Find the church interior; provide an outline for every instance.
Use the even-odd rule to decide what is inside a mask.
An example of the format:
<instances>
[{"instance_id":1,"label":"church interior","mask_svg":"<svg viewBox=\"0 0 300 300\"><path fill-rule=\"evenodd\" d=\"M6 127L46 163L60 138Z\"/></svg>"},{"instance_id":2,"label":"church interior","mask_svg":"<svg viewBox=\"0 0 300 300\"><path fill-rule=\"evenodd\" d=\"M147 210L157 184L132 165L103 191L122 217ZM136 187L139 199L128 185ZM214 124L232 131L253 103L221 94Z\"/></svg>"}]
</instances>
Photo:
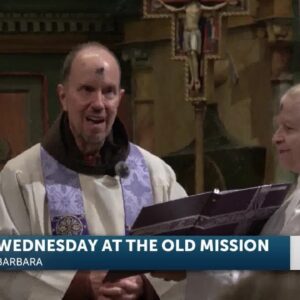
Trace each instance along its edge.
<instances>
[{"instance_id":1,"label":"church interior","mask_svg":"<svg viewBox=\"0 0 300 300\"><path fill-rule=\"evenodd\" d=\"M188 90L189 70L184 53L180 50L183 36L181 29L185 14L164 11L158 0L99 0L73 1L69 0L35 1L14 0L0 2L0 169L9 160L34 144L39 142L60 111L56 90L60 75L59 71L66 53L76 44L89 41L97 41L106 45L116 53L122 67L122 86L127 92L119 110L119 116L125 125L132 141L167 161L174 168L179 181L190 194L203 190L242 188L266 183L294 181L294 175L281 170L277 164L271 141L274 129L273 120L277 113L280 96L291 86L299 81L300 69L298 50L300 38L299 24L300 4L298 0L251 0L229 1L230 5L212 13L203 12L203 17L208 23L212 15L217 24L211 26L217 51L212 54L206 48L206 27L201 31L202 47L198 59L203 68L199 73L203 87L200 92ZM186 4L186 0L164 0L169 5L176 8ZM222 1L202 0L205 5ZM200 177L200 185L195 184Z\"/></svg>"}]
</instances>

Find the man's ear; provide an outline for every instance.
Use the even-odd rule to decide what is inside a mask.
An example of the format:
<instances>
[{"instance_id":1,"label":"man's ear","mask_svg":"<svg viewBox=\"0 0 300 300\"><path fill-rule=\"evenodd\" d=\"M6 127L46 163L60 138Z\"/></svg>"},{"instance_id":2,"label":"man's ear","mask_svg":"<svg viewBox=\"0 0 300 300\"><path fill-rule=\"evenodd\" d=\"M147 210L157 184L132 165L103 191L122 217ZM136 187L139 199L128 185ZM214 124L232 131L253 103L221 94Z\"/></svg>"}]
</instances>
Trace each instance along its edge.
<instances>
[{"instance_id":1,"label":"man's ear","mask_svg":"<svg viewBox=\"0 0 300 300\"><path fill-rule=\"evenodd\" d=\"M119 96L120 100L119 98L119 105L124 97L125 93L125 89L120 89L120 98Z\"/></svg>"},{"instance_id":2,"label":"man's ear","mask_svg":"<svg viewBox=\"0 0 300 300\"><path fill-rule=\"evenodd\" d=\"M57 87L57 93L61 106L64 111L67 111L67 105L66 101L65 86L62 84L58 84Z\"/></svg>"}]
</instances>

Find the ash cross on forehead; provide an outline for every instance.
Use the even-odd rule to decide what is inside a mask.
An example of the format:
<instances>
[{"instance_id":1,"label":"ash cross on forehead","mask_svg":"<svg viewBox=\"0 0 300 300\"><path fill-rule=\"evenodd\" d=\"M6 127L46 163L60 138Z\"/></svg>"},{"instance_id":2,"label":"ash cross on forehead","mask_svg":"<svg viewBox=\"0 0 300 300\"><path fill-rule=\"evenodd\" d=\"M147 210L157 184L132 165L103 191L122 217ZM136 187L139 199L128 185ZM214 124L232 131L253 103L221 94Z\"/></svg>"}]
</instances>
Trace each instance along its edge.
<instances>
[{"instance_id":1,"label":"ash cross on forehead","mask_svg":"<svg viewBox=\"0 0 300 300\"><path fill-rule=\"evenodd\" d=\"M104 74L104 70L105 71L104 67L99 67L101 68L97 68L95 72L96 74L101 76L101 78Z\"/></svg>"}]
</instances>

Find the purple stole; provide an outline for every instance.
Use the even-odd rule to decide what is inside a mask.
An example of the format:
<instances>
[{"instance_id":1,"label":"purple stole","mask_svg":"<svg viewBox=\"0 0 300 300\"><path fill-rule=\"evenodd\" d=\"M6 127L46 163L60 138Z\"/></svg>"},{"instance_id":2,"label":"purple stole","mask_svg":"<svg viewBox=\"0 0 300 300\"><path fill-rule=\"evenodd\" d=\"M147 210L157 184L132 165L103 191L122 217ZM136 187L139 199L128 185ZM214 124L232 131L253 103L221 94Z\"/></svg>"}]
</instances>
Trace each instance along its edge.
<instances>
[{"instance_id":1,"label":"purple stole","mask_svg":"<svg viewBox=\"0 0 300 300\"><path fill-rule=\"evenodd\" d=\"M84 205L78 173L66 167L53 158L46 150L41 147L41 158L42 168L50 217L52 233L54 235L88 235L89 233L86 219L84 211ZM153 204L153 199L152 188L149 171L143 156L139 149L135 145L130 143L130 150L127 158L126 163L130 170L129 177L120 179L121 183L124 207L125 219L125 232L127 235L134 221L139 213L143 206L147 206Z\"/></svg>"}]
</instances>

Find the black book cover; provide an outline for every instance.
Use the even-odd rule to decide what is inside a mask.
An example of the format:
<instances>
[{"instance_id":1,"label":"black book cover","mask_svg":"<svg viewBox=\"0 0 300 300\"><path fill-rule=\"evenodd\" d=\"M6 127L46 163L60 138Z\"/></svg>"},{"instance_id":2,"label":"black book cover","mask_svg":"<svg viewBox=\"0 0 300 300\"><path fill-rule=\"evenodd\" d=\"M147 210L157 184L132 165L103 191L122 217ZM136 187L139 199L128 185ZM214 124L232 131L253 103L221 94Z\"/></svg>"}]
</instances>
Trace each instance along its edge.
<instances>
[{"instance_id":1,"label":"black book cover","mask_svg":"<svg viewBox=\"0 0 300 300\"><path fill-rule=\"evenodd\" d=\"M265 185L243 189L207 192L175 200L146 207L142 209L132 227L129 235L238 235L258 235L267 221L280 206L284 200L290 186L289 184L275 184L271 185ZM115 281L122 278L142 273L144 271L109 271L105 278L105 281Z\"/></svg>"},{"instance_id":2,"label":"black book cover","mask_svg":"<svg viewBox=\"0 0 300 300\"><path fill-rule=\"evenodd\" d=\"M146 207L142 209L131 229L130 234L133 235L255 235L259 234L262 228L271 215L277 210L283 201L289 189L289 184L275 184L273 185L264 185L245 189L231 190L220 192L216 191L199 194L180 199Z\"/></svg>"}]
</instances>

